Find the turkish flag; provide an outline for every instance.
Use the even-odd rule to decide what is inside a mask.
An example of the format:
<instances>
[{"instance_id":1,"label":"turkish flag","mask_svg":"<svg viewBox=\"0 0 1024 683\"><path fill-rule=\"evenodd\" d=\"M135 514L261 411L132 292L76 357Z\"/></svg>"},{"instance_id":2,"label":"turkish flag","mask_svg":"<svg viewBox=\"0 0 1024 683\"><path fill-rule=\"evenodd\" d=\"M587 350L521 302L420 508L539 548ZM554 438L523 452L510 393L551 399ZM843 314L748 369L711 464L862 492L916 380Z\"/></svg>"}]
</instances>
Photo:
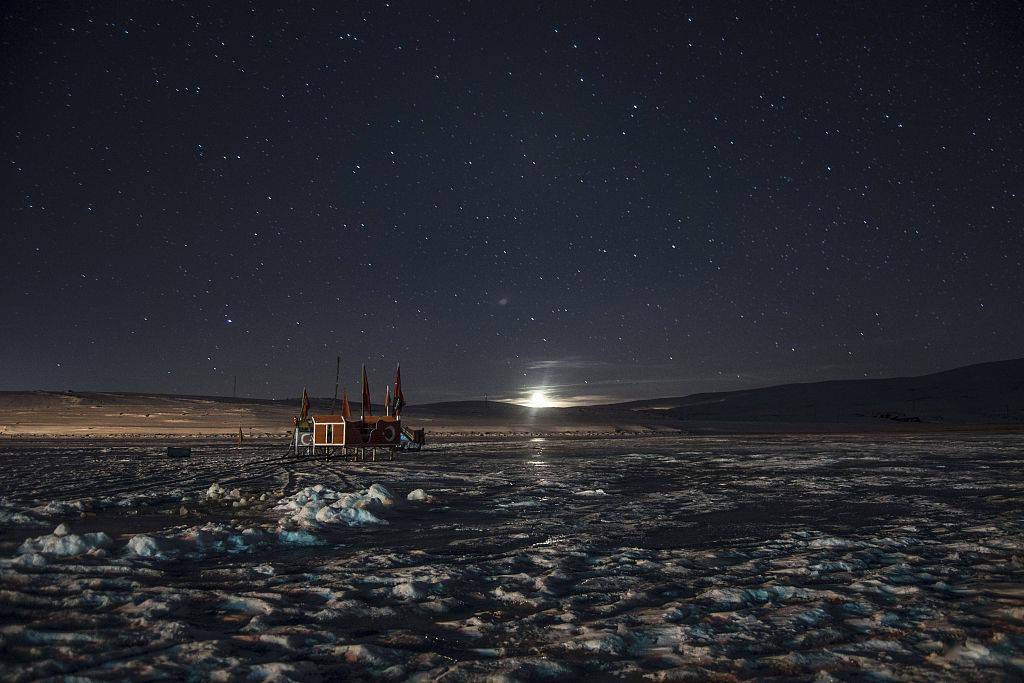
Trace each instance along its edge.
<instances>
[{"instance_id":1,"label":"turkish flag","mask_svg":"<svg viewBox=\"0 0 1024 683\"><path fill-rule=\"evenodd\" d=\"M343 390L342 405L342 416L347 420L351 419L351 410L349 402L347 396L347 390Z\"/></svg>"},{"instance_id":2,"label":"turkish flag","mask_svg":"<svg viewBox=\"0 0 1024 683\"><path fill-rule=\"evenodd\" d=\"M400 363L397 368L395 377L394 404L393 412L397 417L405 403L404 393L402 392L400 370Z\"/></svg>"}]
</instances>

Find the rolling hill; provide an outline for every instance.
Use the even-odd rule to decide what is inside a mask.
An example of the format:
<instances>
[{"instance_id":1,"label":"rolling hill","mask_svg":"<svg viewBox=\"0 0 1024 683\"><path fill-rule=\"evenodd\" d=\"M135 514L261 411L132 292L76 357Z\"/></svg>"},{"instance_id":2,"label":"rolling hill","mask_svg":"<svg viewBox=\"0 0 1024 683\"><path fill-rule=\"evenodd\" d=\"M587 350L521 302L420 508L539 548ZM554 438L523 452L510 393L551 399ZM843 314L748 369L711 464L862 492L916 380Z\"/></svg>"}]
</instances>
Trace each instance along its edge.
<instances>
[{"instance_id":1,"label":"rolling hill","mask_svg":"<svg viewBox=\"0 0 1024 683\"><path fill-rule=\"evenodd\" d=\"M973 365L928 375L882 379L843 380L771 386L763 388L638 401L616 404L615 408L639 411L658 411L668 416L684 421L719 420L802 422L868 422L882 420L930 423L954 423L958 424L1024 422L1024 358Z\"/></svg>"}]
</instances>

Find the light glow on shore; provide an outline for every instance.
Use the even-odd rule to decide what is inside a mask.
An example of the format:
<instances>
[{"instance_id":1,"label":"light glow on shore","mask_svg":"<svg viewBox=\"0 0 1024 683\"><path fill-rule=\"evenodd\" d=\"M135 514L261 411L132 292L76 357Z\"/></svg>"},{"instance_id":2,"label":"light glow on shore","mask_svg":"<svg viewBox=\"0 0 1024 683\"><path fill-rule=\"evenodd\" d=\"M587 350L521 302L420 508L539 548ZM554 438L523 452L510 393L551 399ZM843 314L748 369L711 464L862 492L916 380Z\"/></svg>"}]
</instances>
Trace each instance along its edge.
<instances>
[{"instance_id":1,"label":"light glow on shore","mask_svg":"<svg viewBox=\"0 0 1024 683\"><path fill-rule=\"evenodd\" d=\"M545 408L554 407L554 404L545 392L538 390L532 392L526 404L528 407L535 408Z\"/></svg>"},{"instance_id":2,"label":"light glow on shore","mask_svg":"<svg viewBox=\"0 0 1024 683\"><path fill-rule=\"evenodd\" d=\"M614 402L614 397L594 394L574 395L565 395L563 387L544 385L536 385L516 392L516 394L497 399L502 402L534 409L541 409L560 408L604 404Z\"/></svg>"}]
</instances>

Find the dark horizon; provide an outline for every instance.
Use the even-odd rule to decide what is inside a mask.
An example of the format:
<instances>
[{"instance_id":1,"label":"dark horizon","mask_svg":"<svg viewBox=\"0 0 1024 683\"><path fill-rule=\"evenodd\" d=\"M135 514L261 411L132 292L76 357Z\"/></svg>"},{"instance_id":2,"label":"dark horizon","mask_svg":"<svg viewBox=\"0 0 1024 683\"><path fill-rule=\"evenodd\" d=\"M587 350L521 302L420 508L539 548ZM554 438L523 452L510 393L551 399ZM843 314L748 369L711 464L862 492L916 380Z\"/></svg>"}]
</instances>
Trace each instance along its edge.
<instances>
[{"instance_id":1,"label":"dark horizon","mask_svg":"<svg viewBox=\"0 0 1024 683\"><path fill-rule=\"evenodd\" d=\"M1024 90L1019 6L662 6L607 3L597 7L355 4L293 7L89 6L18 3L0 9L0 140L6 153L0 218L6 255L0 291L0 389L103 390L224 395L237 375L239 395L333 394L335 355L342 357L342 384L356 391L359 366L366 362L377 397L401 360L412 403L474 397L596 403L855 377L909 376L1019 355L1024 347L1024 209Z\"/></svg>"}]
</instances>

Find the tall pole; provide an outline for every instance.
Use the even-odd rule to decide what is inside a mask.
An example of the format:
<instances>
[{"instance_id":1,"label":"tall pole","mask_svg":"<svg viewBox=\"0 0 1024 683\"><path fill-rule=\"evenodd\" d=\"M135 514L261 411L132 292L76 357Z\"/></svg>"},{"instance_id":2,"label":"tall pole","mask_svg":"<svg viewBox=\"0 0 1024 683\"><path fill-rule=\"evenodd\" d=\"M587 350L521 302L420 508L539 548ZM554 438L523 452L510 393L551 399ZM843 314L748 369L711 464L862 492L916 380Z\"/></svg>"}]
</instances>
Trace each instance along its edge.
<instances>
[{"instance_id":1,"label":"tall pole","mask_svg":"<svg viewBox=\"0 0 1024 683\"><path fill-rule=\"evenodd\" d=\"M233 398L237 398L237 375L234 375L233 380Z\"/></svg>"},{"instance_id":2,"label":"tall pole","mask_svg":"<svg viewBox=\"0 0 1024 683\"><path fill-rule=\"evenodd\" d=\"M334 397L332 401L331 414L333 415L335 412L335 405L337 404L339 387L340 373L340 355L336 357L336 382L335 386Z\"/></svg>"}]
</instances>

